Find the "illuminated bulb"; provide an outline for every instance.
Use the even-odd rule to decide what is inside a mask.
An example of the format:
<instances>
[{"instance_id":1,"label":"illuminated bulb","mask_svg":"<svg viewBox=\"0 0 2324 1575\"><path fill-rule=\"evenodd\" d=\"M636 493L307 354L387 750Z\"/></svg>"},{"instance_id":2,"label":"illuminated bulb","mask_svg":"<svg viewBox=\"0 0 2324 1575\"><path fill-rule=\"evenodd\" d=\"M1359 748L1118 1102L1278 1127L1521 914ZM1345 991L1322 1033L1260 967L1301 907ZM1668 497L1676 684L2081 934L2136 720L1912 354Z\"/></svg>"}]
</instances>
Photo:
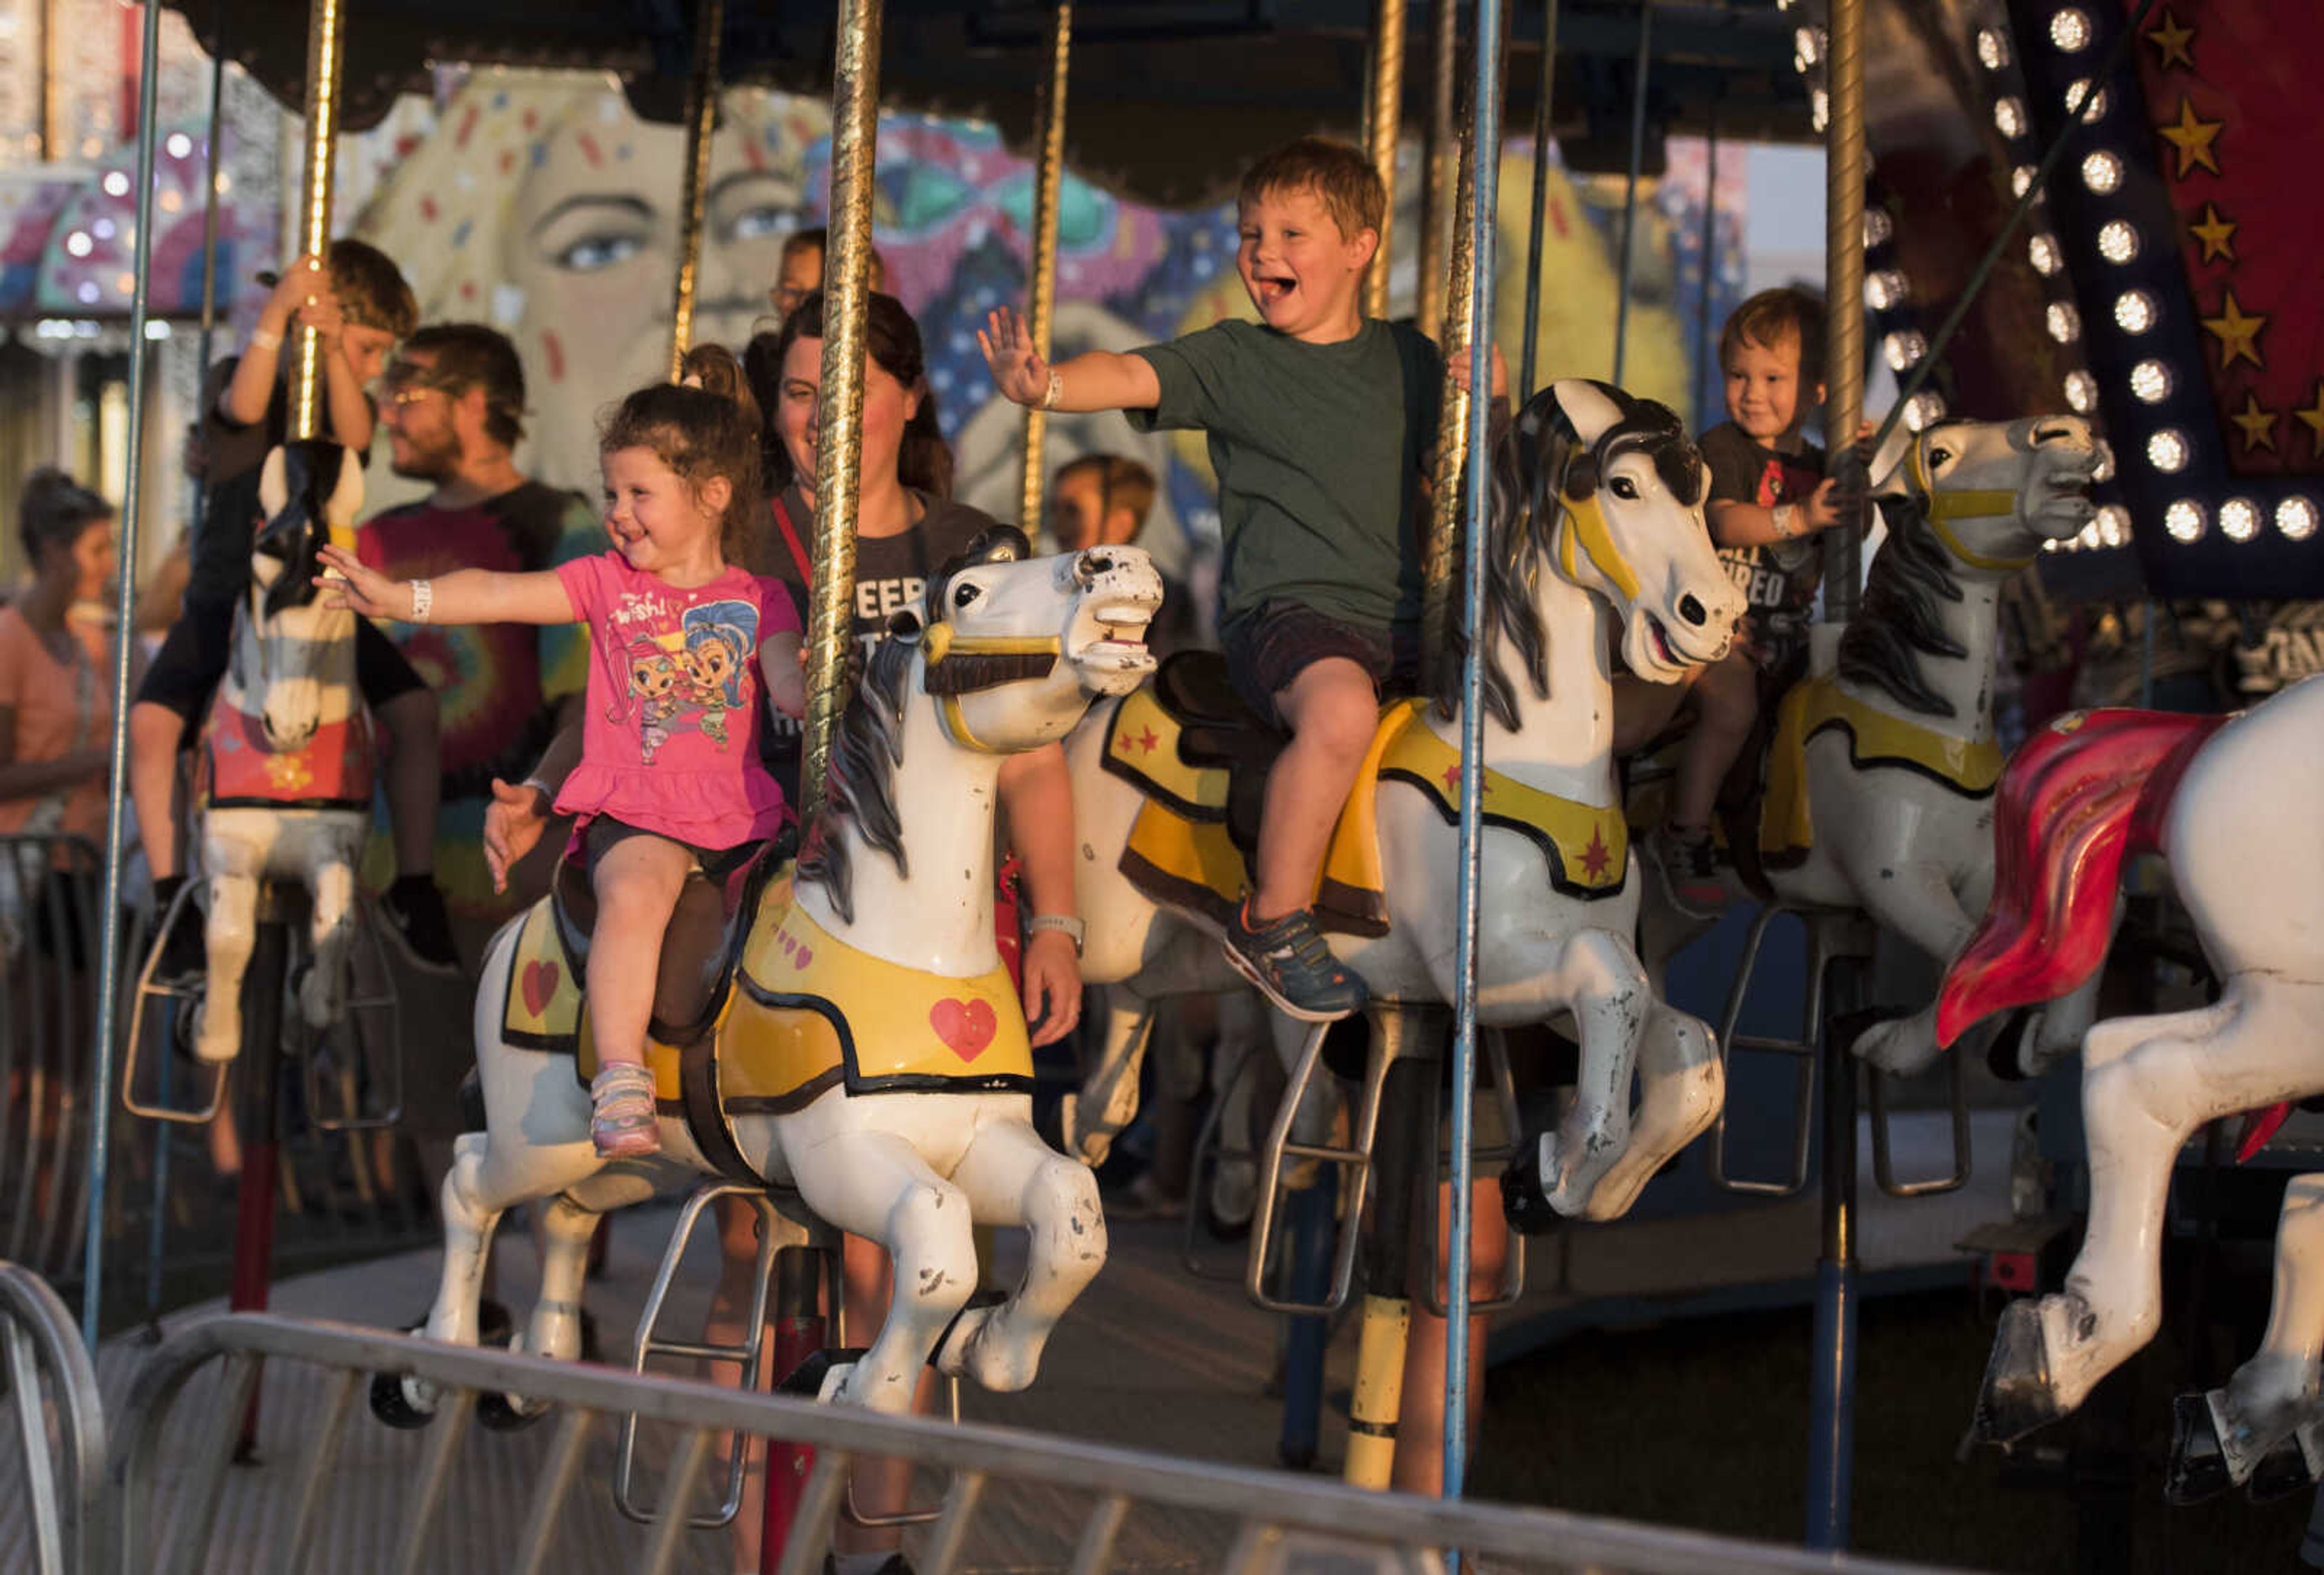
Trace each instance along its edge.
<instances>
[{"instance_id":1,"label":"illuminated bulb","mask_svg":"<svg viewBox=\"0 0 2324 1575\"><path fill-rule=\"evenodd\" d=\"M2025 128L2025 110L2023 101L2014 97L1998 99L1994 107L1994 117L1997 127L2006 137L2015 138L2024 134Z\"/></svg>"},{"instance_id":2,"label":"illuminated bulb","mask_svg":"<svg viewBox=\"0 0 2324 1575\"><path fill-rule=\"evenodd\" d=\"M2275 511L2275 523L2280 532L2289 539L2295 541L2306 540L2316 532L2319 520L2319 512L2316 504L2305 496L2292 495L2282 500Z\"/></svg>"},{"instance_id":3,"label":"illuminated bulb","mask_svg":"<svg viewBox=\"0 0 2324 1575\"><path fill-rule=\"evenodd\" d=\"M2028 244L2029 261L2036 272L2046 277L2055 275L2062 264L2061 252L2053 235L2043 234L2034 236Z\"/></svg>"},{"instance_id":4,"label":"illuminated bulb","mask_svg":"<svg viewBox=\"0 0 2324 1575\"><path fill-rule=\"evenodd\" d=\"M2239 543L2247 542L2255 537L2260 528L2261 519L2259 509L2250 499L2238 497L2230 499L2221 504L2218 512L2218 522L2222 532L2228 539Z\"/></svg>"},{"instance_id":5,"label":"illuminated bulb","mask_svg":"<svg viewBox=\"0 0 2324 1575\"><path fill-rule=\"evenodd\" d=\"M2032 187L2035 172L2032 166L2019 166L2013 170L2011 178L2011 187L2014 197L2023 198Z\"/></svg>"},{"instance_id":6,"label":"illuminated bulb","mask_svg":"<svg viewBox=\"0 0 2324 1575\"><path fill-rule=\"evenodd\" d=\"M1812 129L1820 134L1827 129L1830 117L1830 106L1829 93L1824 89L1820 88L1813 90L1811 97L1811 115Z\"/></svg>"},{"instance_id":7,"label":"illuminated bulb","mask_svg":"<svg viewBox=\"0 0 2324 1575\"><path fill-rule=\"evenodd\" d=\"M2101 546L2118 548L2127 544L2129 538L2129 518L2127 511L2120 505L2109 504L2100 508L2095 520Z\"/></svg>"},{"instance_id":8,"label":"illuminated bulb","mask_svg":"<svg viewBox=\"0 0 2324 1575\"><path fill-rule=\"evenodd\" d=\"M2130 372L2130 386L2135 397L2144 403L2155 404L2169 397L2174 383L2170 369L2159 360L2148 359L2135 364Z\"/></svg>"},{"instance_id":9,"label":"illuminated bulb","mask_svg":"<svg viewBox=\"0 0 2324 1575\"><path fill-rule=\"evenodd\" d=\"M1815 27L1802 27L1795 30L1794 38L1796 61L1802 70L1819 62L1822 57L1822 30Z\"/></svg>"},{"instance_id":10,"label":"illuminated bulb","mask_svg":"<svg viewBox=\"0 0 2324 1575\"><path fill-rule=\"evenodd\" d=\"M2071 344L2080 336L2080 327L2078 310L2070 303L2053 302L2045 310L2045 326L2052 339L2061 344Z\"/></svg>"},{"instance_id":11,"label":"illuminated bulb","mask_svg":"<svg viewBox=\"0 0 2324 1575\"><path fill-rule=\"evenodd\" d=\"M1902 373L1919 361L1927 353L1926 336L1915 330L1904 330L1886 336L1883 342L1884 355L1891 368Z\"/></svg>"},{"instance_id":12,"label":"illuminated bulb","mask_svg":"<svg viewBox=\"0 0 2324 1575\"><path fill-rule=\"evenodd\" d=\"M1866 297L1870 307L1877 310L1888 310L1904 304L1907 296L1907 285L1903 273L1891 270L1877 271L1868 275L1866 281Z\"/></svg>"},{"instance_id":13,"label":"illuminated bulb","mask_svg":"<svg viewBox=\"0 0 2324 1575\"><path fill-rule=\"evenodd\" d=\"M2126 221L2117 219L2109 221L2100 227L2098 239L2098 251L2106 260L2116 264L2126 264L2136 257L2139 248L2137 231Z\"/></svg>"},{"instance_id":14,"label":"illuminated bulb","mask_svg":"<svg viewBox=\"0 0 2324 1575\"><path fill-rule=\"evenodd\" d=\"M2095 550L2102 545L2102 538L2097 521L2094 520L2085 525L2073 539L2075 548L2080 550Z\"/></svg>"},{"instance_id":15,"label":"illuminated bulb","mask_svg":"<svg viewBox=\"0 0 2324 1575\"><path fill-rule=\"evenodd\" d=\"M2088 14L2078 8L2070 6L2060 9L2052 18L2049 30L2051 41L2057 49L2067 53L2078 52L2088 46L2091 36L2091 23Z\"/></svg>"},{"instance_id":16,"label":"illuminated bulb","mask_svg":"<svg viewBox=\"0 0 2324 1575\"><path fill-rule=\"evenodd\" d=\"M2115 456L2111 445L2103 439L2094 441L2096 459L2091 476L2093 484L2102 484L2112 480L2115 474Z\"/></svg>"},{"instance_id":17,"label":"illuminated bulb","mask_svg":"<svg viewBox=\"0 0 2324 1575\"><path fill-rule=\"evenodd\" d=\"M2088 371L2077 370L2068 373L2063 381L2064 393L2070 408L2079 413L2087 414L2095 408L2098 391L2095 380Z\"/></svg>"},{"instance_id":18,"label":"illuminated bulb","mask_svg":"<svg viewBox=\"0 0 2324 1575\"><path fill-rule=\"evenodd\" d=\"M2083 124L2095 124L2106 115L2108 100L2103 88L2093 90L2093 85L2088 78L2080 78L2070 84L2063 96L2065 112L2071 117L2080 108Z\"/></svg>"},{"instance_id":19,"label":"illuminated bulb","mask_svg":"<svg viewBox=\"0 0 2324 1575\"><path fill-rule=\"evenodd\" d=\"M1904 406L1904 419L1908 429L1918 432L1942 418L1946 408L1941 397L1932 391L1925 391L1914 396Z\"/></svg>"},{"instance_id":20,"label":"illuminated bulb","mask_svg":"<svg viewBox=\"0 0 2324 1575\"><path fill-rule=\"evenodd\" d=\"M2081 162L2080 170L2083 180L2089 190L2098 195L2109 195L2120 187L2124 170L2122 160L2113 152L2101 150L2088 154Z\"/></svg>"},{"instance_id":21,"label":"illuminated bulb","mask_svg":"<svg viewBox=\"0 0 2324 1575\"><path fill-rule=\"evenodd\" d=\"M2117 298L2113 309L2113 315L2116 323L2125 332L2135 335L2146 333L2154 324L2156 318L2155 299L2146 291L2135 290L2125 292Z\"/></svg>"},{"instance_id":22,"label":"illuminated bulb","mask_svg":"<svg viewBox=\"0 0 2324 1575\"><path fill-rule=\"evenodd\" d=\"M2188 445L2183 434L2175 428L2163 428L2151 437L2146 447L2146 455L2149 462L2157 471L2172 474L2183 468L2189 457Z\"/></svg>"},{"instance_id":23,"label":"illuminated bulb","mask_svg":"<svg viewBox=\"0 0 2324 1575\"><path fill-rule=\"evenodd\" d=\"M2203 535L2207 523L2204 511L2200 504L2190 500L2178 500L2170 504L2164 512L2164 528L2172 539L2184 543L2193 543Z\"/></svg>"},{"instance_id":24,"label":"illuminated bulb","mask_svg":"<svg viewBox=\"0 0 2324 1575\"><path fill-rule=\"evenodd\" d=\"M69 235L65 244L67 252L75 258L84 258L89 255L93 249L94 244L91 237L87 232L77 230Z\"/></svg>"},{"instance_id":25,"label":"illuminated bulb","mask_svg":"<svg viewBox=\"0 0 2324 1575\"><path fill-rule=\"evenodd\" d=\"M109 171L102 180L102 188L106 194L116 198L126 196L130 189L131 182L129 177L121 170Z\"/></svg>"},{"instance_id":26,"label":"illuminated bulb","mask_svg":"<svg viewBox=\"0 0 2324 1575\"><path fill-rule=\"evenodd\" d=\"M1989 28L1979 30L1976 39L1976 50L1980 61L1988 70L2000 70L2008 64L2009 55L2006 41L1998 31Z\"/></svg>"},{"instance_id":27,"label":"illuminated bulb","mask_svg":"<svg viewBox=\"0 0 2324 1575\"><path fill-rule=\"evenodd\" d=\"M170 158L183 160L191 154L193 145L191 140L185 133L171 133L165 141L165 147Z\"/></svg>"},{"instance_id":28,"label":"illuminated bulb","mask_svg":"<svg viewBox=\"0 0 2324 1575\"><path fill-rule=\"evenodd\" d=\"M1864 216L1864 243L1868 249L1886 243L1893 235L1893 222L1888 213L1883 208L1872 207L1867 209Z\"/></svg>"}]
</instances>

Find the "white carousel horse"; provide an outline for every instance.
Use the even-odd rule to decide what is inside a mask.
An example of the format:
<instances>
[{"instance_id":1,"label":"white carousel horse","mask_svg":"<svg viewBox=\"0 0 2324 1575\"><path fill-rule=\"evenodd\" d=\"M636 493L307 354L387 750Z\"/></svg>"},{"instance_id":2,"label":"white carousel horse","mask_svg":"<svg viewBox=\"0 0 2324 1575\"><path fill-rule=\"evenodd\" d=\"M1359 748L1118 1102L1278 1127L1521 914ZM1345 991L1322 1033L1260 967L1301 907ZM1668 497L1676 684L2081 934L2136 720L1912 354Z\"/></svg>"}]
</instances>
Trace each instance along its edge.
<instances>
[{"instance_id":1,"label":"white carousel horse","mask_svg":"<svg viewBox=\"0 0 2324 1575\"><path fill-rule=\"evenodd\" d=\"M301 1014L309 1027L324 1030L344 1016L355 922L356 870L370 824L374 767L371 726L355 689L355 614L326 606L317 594L317 549L334 526L344 530L361 504L361 473L354 464L340 463L328 497L318 511L309 500L285 512L298 468L333 446L301 445L286 485L284 450L271 453L262 482L261 505L274 522L260 534L252 559L252 579L235 617L230 661L202 731L196 841L208 885L207 978L193 1032L193 1050L206 1063L229 1062L241 1049L241 986L254 941L260 885L269 880L295 880L311 896L311 962L298 989Z\"/></svg>"},{"instance_id":2,"label":"white carousel horse","mask_svg":"<svg viewBox=\"0 0 2324 1575\"><path fill-rule=\"evenodd\" d=\"M1633 673L1665 683L1724 653L1743 605L1712 551L1702 511L1705 486L1700 456L1670 410L1600 383L1564 379L1535 396L1497 457L1486 612L1485 818L1478 963L1480 1023L1488 1028L1540 1023L1570 1012L1582 1046L1577 1099L1560 1128L1539 1138L1540 1183L1560 1212L1601 1220L1621 1215L1658 1167L1716 1117L1722 1073L1706 1026L1655 999L1632 942L1640 886L1628 857L1612 759L1610 651L1618 646ZM1113 984L1102 1056L1068 1107L1067 1141L1093 1164L1136 1112L1138 1069L1155 999L1235 987L1238 978L1222 956L1215 915L1158 903L1121 870L1153 799L1123 774L1116 725L1142 697L1093 713L1067 742L1076 809L1085 979ZM1377 825L1379 933L1329 935L1334 954L1369 984L1375 1034L1396 1037L1404 1014L1453 999L1460 672L1465 637L1457 631L1436 702L1389 706L1358 801L1370 797ZM1305 1027L1271 1013L1286 1066ZM1634 1070L1644 1085L1634 1120L1630 1100Z\"/></svg>"},{"instance_id":3,"label":"white carousel horse","mask_svg":"<svg viewBox=\"0 0 2324 1575\"><path fill-rule=\"evenodd\" d=\"M2082 1093L2092 1193L2086 1237L2061 1293L2011 1304L1997 1332L1977 1414L1980 1436L2004 1442L2075 1409L2100 1379L2153 1337L2161 1318L2160 1251L2169 1178L2181 1147L2205 1122L2324 1091L2324 821L2284 809L2287 797L2324 771L2324 683L2311 677L2232 720L2111 710L2056 720L2013 759L1998 808L1999 880L1992 910L1947 977L1939 999L1939 1027L1947 1043L1984 1016L2060 996L2099 970L2112 929L2119 862L2126 850L2160 850L2223 992L2218 1003L2195 1010L2103 1021L2083 1036ZM2225 1431L2243 1435L2233 1415L2249 1407L2253 1434L2236 1448L2255 1460L2282 1410L2259 1404L2293 1349L2306 1393L2314 1393L2315 1286L2286 1284L2266 1360L2230 1387ZM2306 1241L2315 1227L2287 1198L2285 1230Z\"/></svg>"},{"instance_id":4,"label":"white carousel horse","mask_svg":"<svg viewBox=\"0 0 2324 1575\"><path fill-rule=\"evenodd\" d=\"M1043 1144L1030 1123L1031 1064L1022 1012L994 943L992 844L997 777L1005 757L1061 739L1097 695L1127 692L1154 667L1141 636L1161 597L1161 581L1141 549L1115 547L1028 562L1021 534L992 530L928 588L926 621L904 612L872 655L837 732L827 803L798 862L794 896L748 906L702 1035L715 1092L706 1123L674 1117L669 1095L696 1064L655 1045L650 1059L663 1082L662 1156L644 1162L600 1160L588 1138L590 1094L573 1060L509 1042L512 1021L541 1021L576 979L529 950L551 916L548 898L497 935L484 961L475 1024L486 1128L461 1138L441 1193L447 1239L441 1285L425 1332L434 1339L475 1344L484 1255L501 1213L517 1202L549 1198L541 1292L521 1349L567 1359L578 1351L577 1308L587 1244L599 1212L640 1200L673 1174L719 1168L721 1150L836 1228L881 1242L895 1259L895 1295L875 1343L825 1389L838 1399L900 1413L928 1359L997 1390L1029 1384L1047 1334L1105 1258L1106 1231L1092 1173ZM962 1310L978 1281L973 1225L1023 1226L1031 1240L1025 1281L1005 1303ZM436 1396L407 1378L373 1397L383 1419L407 1423L432 1411Z\"/></svg>"},{"instance_id":5,"label":"white carousel horse","mask_svg":"<svg viewBox=\"0 0 2324 1575\"><path fill-rule=\"evenodd\" d=\"M1785 694L1775 734L1760 839L1763 872L1777 900L1790 906L1858 910L1943 965L1966 942L1992 890L1991 789L2002 766L1991 707L2000 585L2032 562L2044 542L2073 537L2094 515L2086 490L2099 459L2086 421L2052 416L2006 423L1945 422L1914 438L1879 494L1888 537L1873 561L1859 611L1840 638L1836 673L1812 673ZM1923 1069L1938 1054L1933 1006L1869 1027L1853 1043L1856 1055L1900 1075ZM1711 926L1676 912L1661 880L1649 881L1641 946L1657 979L1669 958ZM1725 873L1731 901L1749 896L1730 867Z\"/></svg>"}]
</instances>

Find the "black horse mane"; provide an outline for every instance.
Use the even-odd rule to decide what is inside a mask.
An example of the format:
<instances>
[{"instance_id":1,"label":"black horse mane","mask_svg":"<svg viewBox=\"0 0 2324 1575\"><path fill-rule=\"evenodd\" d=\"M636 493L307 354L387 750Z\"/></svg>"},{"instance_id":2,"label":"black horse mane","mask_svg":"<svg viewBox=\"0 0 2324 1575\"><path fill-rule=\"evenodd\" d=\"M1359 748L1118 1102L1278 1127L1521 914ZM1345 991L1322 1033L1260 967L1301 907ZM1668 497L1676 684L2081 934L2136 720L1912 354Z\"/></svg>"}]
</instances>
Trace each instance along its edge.
<instances>
[{"instance_id":1,"label":"black horse mane","mask_svg":"<svg viewBox=\"0 0 2324 1575\"><path fill-rule=\"evenodd\" d=\"M1648 455L1665 487L1683 500L1700 496L1702 479L1702 457L1675 412L1657 401L1637 399L1609 384L1591 384L1618 407L1621 416L1593 445L1584 445L1550 384L1530 400L1494 453L1489 511L1483 633L1487 653L1480 676L1487 713L1511 732L1517 727L1515 688L1492 651L1495 634L1508 637L1537 696L1547 694L1547 632L1538 614L1534 595L1568 500L1587 501L1615 458L1633 451ZM1462 668L1471 641L1457 596L1445 631L1445 659L1440 663L1432 697L1440 714L1450 717L1461 703Z\"/></svg>"},{"instance_id":2,"label":"black horse mane","mask_svg":"<svg viewBox=\"0 0 2324 1575\"><path fill-rule=\"evenodd\" d=\"M853 923L850 850L840 821L850 822L867 847L890 856L903 878L909 875L894 787L894 775L903 758L903 714L912 661L921 652L920 622L901 612L864 663L835 732L821 810L804 840L795 871L795 884L820 884L842 923ZM1031 555L1028 538L1012 527L994 526L979 534L961 555L946 563L927 585L923 613L927 627L941 621L950 581L964 568L984 563L1020 560ZM1022 657L955 659L955 660L1022 662ZM931 694L948 692L933 682L926 686ZM964 683L958 690L984 686Z\"/></svg>"},{"instance_id":3,"label":"black horse mane","mask_svg":"<svg viewBox=\"0 0 2324 1575\"><path fill-rule=\"evenodd\" d=\"M1838 652L1838 673L1842 678L1879 688L1910 710L1938 716L1955 715L1956 707L1929 685L1922 670L1921 657L1960 659L1969 652L1944 627L1942 603L1961 601L1964 594L1950 571L1947 553L1927 518L1927 499L1912 493L1880 500L1888 534L1870 569L1859 610L1842 635Z\"/></svg>"}]
</instances>

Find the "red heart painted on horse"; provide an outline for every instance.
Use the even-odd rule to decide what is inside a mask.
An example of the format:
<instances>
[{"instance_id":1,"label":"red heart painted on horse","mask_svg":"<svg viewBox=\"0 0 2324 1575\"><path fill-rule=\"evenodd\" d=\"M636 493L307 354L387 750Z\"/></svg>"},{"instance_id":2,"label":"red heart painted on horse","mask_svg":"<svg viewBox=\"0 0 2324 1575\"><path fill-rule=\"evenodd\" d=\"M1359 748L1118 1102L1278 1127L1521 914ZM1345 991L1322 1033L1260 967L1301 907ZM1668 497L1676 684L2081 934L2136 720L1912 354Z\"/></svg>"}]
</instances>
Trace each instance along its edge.
<instances>
[{"instance_id":1,"label":"red heart painted on horse","mask_svg":"<svg viewBox=\"0 0 2324 1575\"><path fill-rule=\"evenodd\" d=\"M540 1016L554 997L561 979L561 965L556 961L535 961L527 963L521 973L521 989L528 1009L535 1017Z\"/></svg>"},{"instance_id":2,"label":"red heart painted on horse","mask_svg":"<svg viewBox=\"0 0 2324 1575\"><path fill-rule=\"evenodd\" d=\"M949 998L938 1001L929 1012L929 1024L940 1040L965 1063L973 1063L991 1043L998 1029L997 1014L989 1000Z\"/></svg>"}]
</instances>

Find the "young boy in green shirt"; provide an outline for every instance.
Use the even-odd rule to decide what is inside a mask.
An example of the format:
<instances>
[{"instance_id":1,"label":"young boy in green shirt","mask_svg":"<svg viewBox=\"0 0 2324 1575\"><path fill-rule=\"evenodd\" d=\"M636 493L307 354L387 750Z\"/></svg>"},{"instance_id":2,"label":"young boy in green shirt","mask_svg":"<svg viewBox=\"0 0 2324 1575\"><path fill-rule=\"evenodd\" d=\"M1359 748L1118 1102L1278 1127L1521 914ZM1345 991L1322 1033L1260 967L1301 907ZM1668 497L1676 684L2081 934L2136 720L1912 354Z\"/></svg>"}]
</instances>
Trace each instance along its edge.
<instances>
[{"instance_id":1,"label":"young boy in green shirt","mask_svg":"<svg viewBox=\"0 0 2324 1575\"><path fill-rule=\"evenodd\" d=\"M1224 936L1228 959L1290 1016L1314 1022L1346 1016L1365 1004L1366 987L1331 956L1309 911L1331 834L1374 732L1381 688L1408 688L1416 677L1423 584L1416 484L1435 437L1443 365L1434 345L1408 326L1367 319L1360 306L1361 281L1378 250L1387 198L1375 170L1357 148L1310 137L1265 155L1245 173L1239 197L1238 272L1262 321L1227 320L1170 343L1123 354L1094 350L1052 367L1037 354L1016 312L994 312L979 339L1000 391L1020 404L1071 412L1123 410L1137 428L1203 428L1218 480L1222 542L1220 631L1231 677L1246 700L1293 735L1268 779L1257 860L1258 880Z\"/></svg>"}]
</instances>

